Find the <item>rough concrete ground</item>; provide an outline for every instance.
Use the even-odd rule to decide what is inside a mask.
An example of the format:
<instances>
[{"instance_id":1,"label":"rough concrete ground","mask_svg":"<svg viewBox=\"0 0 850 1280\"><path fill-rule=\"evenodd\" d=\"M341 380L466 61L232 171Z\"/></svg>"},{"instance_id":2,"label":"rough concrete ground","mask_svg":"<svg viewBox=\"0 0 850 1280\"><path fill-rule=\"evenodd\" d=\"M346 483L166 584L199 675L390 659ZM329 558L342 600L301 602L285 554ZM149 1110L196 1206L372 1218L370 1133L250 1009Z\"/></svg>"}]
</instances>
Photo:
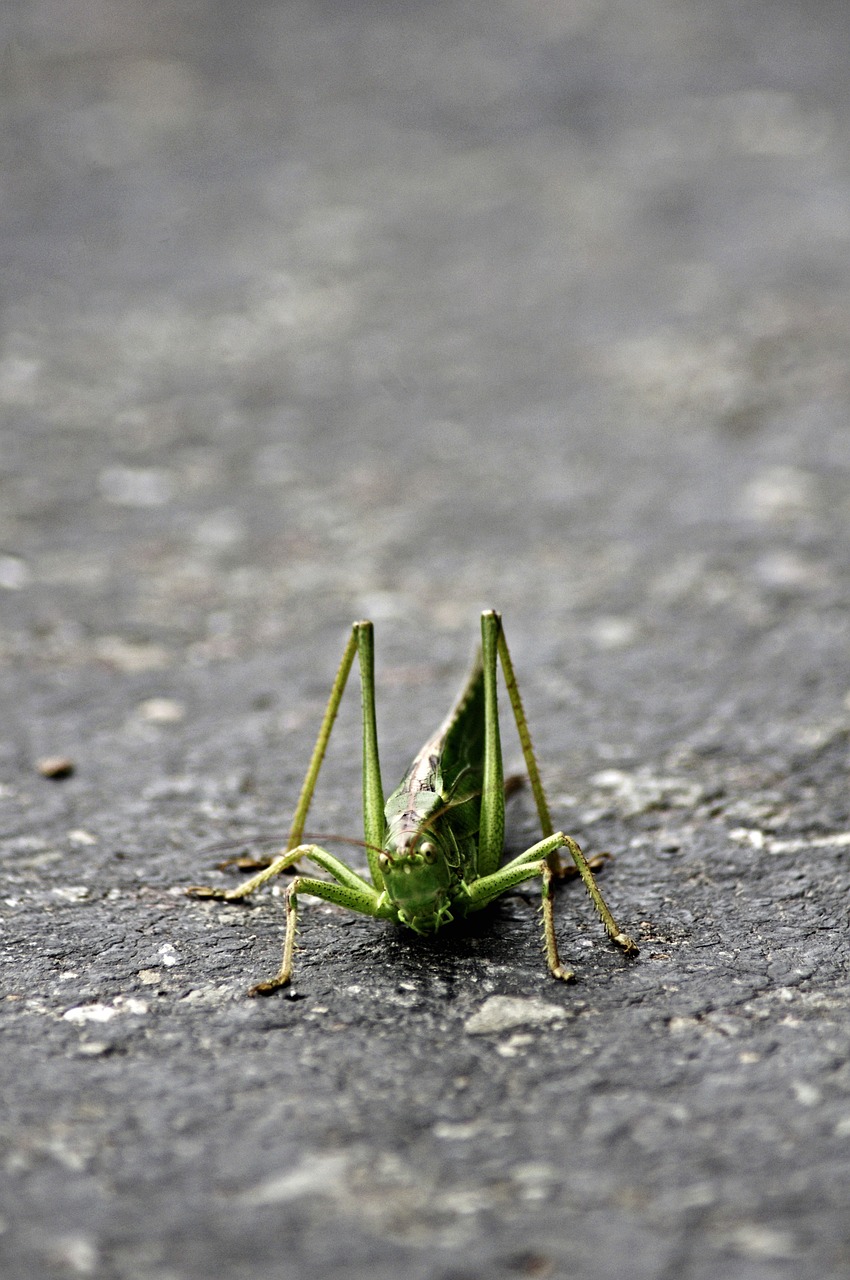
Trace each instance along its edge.
<instances>
[{"instance_id":1,"label":"rough concrete ground","mask_svg":"<svg viewBox=\"0 0 850 1280\"><path fill-rule=\"evenodd\" d=\"M850 21L843 3L619 0L404 4L21 0L2 16L3 435L0 456L0 828L3 834L2 1270L5 1280L85 1276L119 1280L544 1277L731 1280L846 1277L850 1263L850 1084L847 964L850 537L848 65ZM556 816L590 851L612 850L603 889L643 950L634 964L613 953L575 883L558 894L558 935L579 982L561 988L544 972L534 887L505 898L473 927L425 941L306 900L293 992L253 1002L244 989L278 964L281 899L240 907L186 900L181 886L216 876L211 842L251 851L284 833L349 623L375 618L384 781L392 784L454 696L486 605L501 608ZM352 692L332 743L310 824L320 831L359 835L358 709ZM511 849L535 838L524 796L512 806ZM47 756L74 763L64 779L37 772Z\"/></svg>"}]
</instances>

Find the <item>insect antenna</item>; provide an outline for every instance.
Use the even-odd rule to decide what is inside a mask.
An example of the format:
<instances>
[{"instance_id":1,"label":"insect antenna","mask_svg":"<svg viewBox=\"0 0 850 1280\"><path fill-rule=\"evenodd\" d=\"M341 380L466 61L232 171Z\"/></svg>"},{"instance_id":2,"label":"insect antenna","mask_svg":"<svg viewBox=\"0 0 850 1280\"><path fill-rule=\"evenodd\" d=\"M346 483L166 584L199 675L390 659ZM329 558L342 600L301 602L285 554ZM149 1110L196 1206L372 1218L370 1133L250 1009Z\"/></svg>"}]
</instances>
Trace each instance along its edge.
<instances>
[{"instance_id":1,"label":"insect antenna","mask_svg":"<svg viewBox=\"0 0 850 1280\"><path fill-rule=\"evenodd\" d=\"M216 854L256 845L272 845L277 847L277 852L264 856L256 857L246 853L229 857L216 864L218 870L227 870L233 868L240 870L258 870L268 866L282 853L280 836L256 834L239 839L225 840L212 843L202 847L199 852L203 854ZM341 834L304 832L300 843L337 843L374 851L380 854L381 850L356 837Z\"/></svg>"}]
</instances>

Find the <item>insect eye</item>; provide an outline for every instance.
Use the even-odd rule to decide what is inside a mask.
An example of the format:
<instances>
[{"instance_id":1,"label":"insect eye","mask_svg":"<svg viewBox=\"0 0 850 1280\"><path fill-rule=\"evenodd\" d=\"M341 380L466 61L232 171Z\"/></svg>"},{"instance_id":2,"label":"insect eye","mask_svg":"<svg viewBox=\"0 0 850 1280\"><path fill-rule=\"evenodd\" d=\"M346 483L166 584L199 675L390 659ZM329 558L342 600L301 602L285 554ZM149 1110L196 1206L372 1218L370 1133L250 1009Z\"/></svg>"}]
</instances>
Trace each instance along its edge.
<instances>
[{"instance_id":1,"label":"insect eye","mask_svg":"<svg viewBox=\"0 0 850 1280\"><path fill-rule=\"evenodd\" d=\"M389 856L385 851L379 854L379 864L382 869L386 869L390 867L391 861Z\"/></svg>"},{"instance_id":2,"label":"insect eye","mask_svg":"<svg viewBox=\"0 0 850 1280\"><path fill-rule=\"evenodd\" d=\"M429 864L433 863L435 861L437 854L437 850L434 844L429 842L425 842L420 847L420 852L425 862Z\"/></svg>"}]
</instances>

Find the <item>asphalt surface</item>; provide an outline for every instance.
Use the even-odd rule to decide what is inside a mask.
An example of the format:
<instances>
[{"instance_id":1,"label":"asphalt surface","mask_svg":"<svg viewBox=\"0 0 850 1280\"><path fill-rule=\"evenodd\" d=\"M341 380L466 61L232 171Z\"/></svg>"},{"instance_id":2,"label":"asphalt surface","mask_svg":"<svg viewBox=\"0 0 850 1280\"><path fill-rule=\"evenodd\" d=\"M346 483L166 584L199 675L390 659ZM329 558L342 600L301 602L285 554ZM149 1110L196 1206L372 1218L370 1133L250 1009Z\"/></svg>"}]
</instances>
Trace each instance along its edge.
<instances>
[{"instance_id":1,"label":"asphalt surface","mask_svg":"<svg viewBox=\"0 0 850 1280\"><path fill-rule=\"evenodd\" d=\"M553 1277L587 1280L830 1280L850 1274L850 1013L847 990L850 523L850 79L850 17L843 3L605 0L429 4L24 0L4 8L2 40L0 575L0 780L2 984L0 1268L5 1280L90 1276L105 1280ZM630 962L606 941L579 884L564 884L555 905L560 945L578 980L566 987L546 975L534 884L430 941L304 898L295 979L290 991L252 1001L245 990L278 966L283 900L268 894L245 906L185 898L188 883L233 884L215 861L271 848L285 833L351 620L374 618L384 781L392 785L450 704L471 656L483 607L501 609L555 817L589 852L611 851L600 883L642 954ZM358 704L353 688L341 711L308 825L322 835L361 835ZM533 807L523 793L510 803L509 849L536 840ZM505 716L505 761L522 759Z\"/></svg>"}]
</instances>

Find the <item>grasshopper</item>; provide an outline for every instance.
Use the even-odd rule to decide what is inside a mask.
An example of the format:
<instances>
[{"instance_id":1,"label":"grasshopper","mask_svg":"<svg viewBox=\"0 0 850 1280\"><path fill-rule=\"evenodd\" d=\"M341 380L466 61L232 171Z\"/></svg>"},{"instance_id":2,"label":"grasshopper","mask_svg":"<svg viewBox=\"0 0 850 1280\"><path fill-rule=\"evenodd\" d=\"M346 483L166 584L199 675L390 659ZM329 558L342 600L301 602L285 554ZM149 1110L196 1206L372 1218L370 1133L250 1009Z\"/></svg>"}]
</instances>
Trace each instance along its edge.
<instances>
[{"instance_id":1,"label":"grasshopper","mask_svg":"<svg viewBox=\"0 0 850 1280\"><path fill-rule=\"evenodd\" d=\"M555 935L552 896L553 880L573 869L560 861L559 850L568 852L610 938L628 955L637 955L638 947L616 922L597 885L590 865L574 839L553 827L499 613L489 610L481 615L482 643L469 677L443 723L421 748L397 788L385 802L381 779L375 709L373 623L354 622L331 692L295 811L285 850L242 884L228 891L196 885L185 890L191 896L239 901L304 859L327 872L330 881L297 873L286 890L286 928L282 961L277 975L250 988L250 995L268 994L291 982L299 895L308 894L355 912L403 925L420 934L434 933L447 923L481 909L512 887L539 876L541 880L544 944L551 976L567 982L575 975L560 962ZM364 837L371 882L316 843L302 843L308 808L355 655L359 658L363 730L363 809ZM544 838L502 866L505 819L505 794L497 700L497 663L502 669Z\"/></svg>"}]
</instances>

